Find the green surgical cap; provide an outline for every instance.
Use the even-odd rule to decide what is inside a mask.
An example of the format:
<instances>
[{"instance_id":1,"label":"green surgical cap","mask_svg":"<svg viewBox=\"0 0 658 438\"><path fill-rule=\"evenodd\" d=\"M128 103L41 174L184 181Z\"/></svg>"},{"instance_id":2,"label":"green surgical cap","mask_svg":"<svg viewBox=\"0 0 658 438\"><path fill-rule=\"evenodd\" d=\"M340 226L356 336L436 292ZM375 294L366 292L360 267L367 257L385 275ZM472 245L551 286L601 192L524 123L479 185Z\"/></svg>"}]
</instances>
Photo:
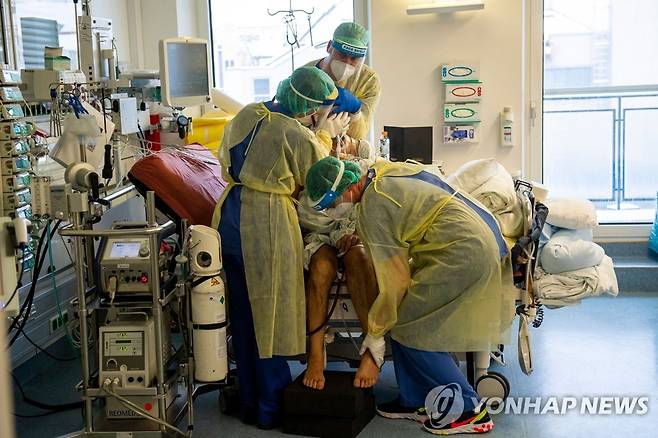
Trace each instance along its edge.
<instances>
[{"instance_id":1,"label":"green surgical cap","mask_svg":"<svg viewBox=\"0 0 658 438\"><path fill-rule=\"evenodd\" d=\"M305 114L319 107L327 100L334 100L337 96L337 90L332 79L323 71L317 67L305 66L295 70L289 78L285 79L279 84L275 98L288 112L294 116Z\"/></svg>"},{"instance_id":2,"label":"green surgical cap","mask_svg":"<svg viewBox=\"0 0 658 438\"><path fill-rule=\"evenodd\" d=\"M369 41L368 31L362 26L358 24L350 22L339 24L333 33L332 46L341 52L349 56L356 57L363 57L366 55Z\"/></svg>"},{"instance_id":3,"label":"green surgical cap","mask_svg":"<svg viewBox=\"0 0 658 438\"><path fill-rule=\"evenodd\" d=\"M331 189L338 175L340 167L340 160L332 156L328 156L317 162L309 169L306 179L306 188L308 195L312 201L318 201L327 191ZM345 169L340 182L336 190L337 196L342 195L350 185L357 183L360 179L361 175L361 170L359 164L349 161L344 161Z\"/></svg>"}]
</instances>

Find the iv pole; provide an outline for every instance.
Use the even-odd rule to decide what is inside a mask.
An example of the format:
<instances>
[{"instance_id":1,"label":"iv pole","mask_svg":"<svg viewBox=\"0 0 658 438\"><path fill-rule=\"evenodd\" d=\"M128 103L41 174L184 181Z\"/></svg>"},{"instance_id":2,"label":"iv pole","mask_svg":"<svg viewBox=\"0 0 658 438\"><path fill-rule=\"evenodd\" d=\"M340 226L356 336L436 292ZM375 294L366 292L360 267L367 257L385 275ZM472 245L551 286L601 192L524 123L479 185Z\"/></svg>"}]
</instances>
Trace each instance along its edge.
<instances>
[{"instance_id":1,"label":"iv pole","mask_svg":"<svg viewBox=\"0 0 658 438\"><path fill-rule=\"evenodd\" d=\"M312 27L311 26L310 17L314 12L315 7L309 11L302 9L293 9L292 4L292 0L289 0L289 10L280 10L272 13L268 7L267 12L270 16L274 16L284 13L284 20L286 27L286 38L287 42L290 46L291 54L291 62L292 72L295 68L294 55L294 47L295 45L300 48L297 31L296 20L295 13L305 13L307 16L311 45L313 45Z\"/></svg>"}]
</instances>

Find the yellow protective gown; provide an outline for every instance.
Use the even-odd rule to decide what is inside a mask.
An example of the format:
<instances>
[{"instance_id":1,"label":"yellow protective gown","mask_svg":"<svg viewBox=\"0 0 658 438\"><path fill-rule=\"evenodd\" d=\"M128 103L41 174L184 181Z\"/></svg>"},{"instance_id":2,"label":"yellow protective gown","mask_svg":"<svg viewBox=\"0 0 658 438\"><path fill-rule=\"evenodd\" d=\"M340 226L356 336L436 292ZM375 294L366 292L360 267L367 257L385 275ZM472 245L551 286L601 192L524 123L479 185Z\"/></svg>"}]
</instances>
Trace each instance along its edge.
<instances>
[{"instance_id":1,"label":"yellow protective gown","mask_svg":"<svg viewBox=\"0 0 658 438\"><path fill-rule=\"evenodd\" d=\"M304 185L307 171L317 161L328 155L331 146L319 142L314 133L294 119L280 113L271 112L261 103L246 105L226 127L219 153L223 177L229 182L229 186L218 203L213 219L213 228L220 224L221 206L228 193L236 184L227 170L231 167L231 149L242 142L260 121L261 126L251 141L239 177L241 186L240 234L249 298L252 310L256 338L260 357L268 358L274 355L288 356L304 353L306 344L305 297L303 271L303 241L292 195L296 188Z\"/></svg>"},{"instance_id":2,"label":"yellow protective gown","mask_svg":"<svg viewBox=\"0 0 658 438\"><path fill-rule=\"evenodd\" d=\"M369 312L368 333L374 337L382 336L389 331L395 340L406 346L426 351L488 351L492 346L506 341L514 312L512 271L509 253L502 258L497 240L490 228L477 212L456 196L430 183L409 177L424 171L434 173L431 169L421 165L402 163L388 163L379 161L373 167L377 177L365 189L358 211L357 232L368 249L375 267L379 290L379 294ZM476 200L466 197L479 206Z\"/></svg>"},{"instance_id":3,"label":"yellow protective gown","mask_svg":"<svg viewBox=\"0 0 658 438\"><path fill-rule=\"evenodd\" d=\"M375 108L380 98L381 90L380 79L374 70L367 65L362 64L360 68L349 78L346 81L338 83L336 85L347 89L361 101L362 105L360 112L361 116L357 119L352 121L348 130L347 135L355 139L365 139L368 133L371 123ZM307 66L317 66L321 59L308 63Z\"/></svg>"}]
</instances>

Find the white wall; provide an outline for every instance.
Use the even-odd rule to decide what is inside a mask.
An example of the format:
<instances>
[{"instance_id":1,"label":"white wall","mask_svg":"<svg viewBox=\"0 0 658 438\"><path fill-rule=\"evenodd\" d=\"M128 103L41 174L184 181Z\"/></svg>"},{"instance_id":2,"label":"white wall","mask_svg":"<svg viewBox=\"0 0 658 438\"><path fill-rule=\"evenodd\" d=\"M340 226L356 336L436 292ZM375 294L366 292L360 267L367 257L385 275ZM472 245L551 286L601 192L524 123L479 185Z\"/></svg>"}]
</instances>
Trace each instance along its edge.
<instances>
[{"instance_id":1,"label":"white wall","mask_svg":"<svg viewBox=\"0 0 658 438\"><path fill-rule=\"evenodd\" d=\"M522 79L523 2L516 0L485 0L485 10L446 14L435 14L412 16L406 15L406 6L427 2L427 0L371 0L372 65L380 76L382 84L382 98L375 114L375 131L377 139L384 125L401 126L434 126L434 160L444 160L449 173L468 160L494 156L510 171L522 169L521 134L521 118L523 110ZM482 106L481 141L475 145L443 145L442 140L442 109L444 92L439 73L440 65L456 61L466 62L471 61L479 62L485 91ZM516 143L514 148L499 147L499 114L504 106L511 106L515 114L514 138Z\"/></svg>"},{"instance_id":2,"label":"white wall","mask_svg":"<svg viewBox=\"0 0 658 438\"><path fill-rule=\"evenodd\" d=\"M91 3L91 15L95 17L112 19L113 34L115 38L119 57L119 63L131 65L131 41L129 28L128 11L128 1L134 0L96 0Z\"/></svg>"}]
</instances>

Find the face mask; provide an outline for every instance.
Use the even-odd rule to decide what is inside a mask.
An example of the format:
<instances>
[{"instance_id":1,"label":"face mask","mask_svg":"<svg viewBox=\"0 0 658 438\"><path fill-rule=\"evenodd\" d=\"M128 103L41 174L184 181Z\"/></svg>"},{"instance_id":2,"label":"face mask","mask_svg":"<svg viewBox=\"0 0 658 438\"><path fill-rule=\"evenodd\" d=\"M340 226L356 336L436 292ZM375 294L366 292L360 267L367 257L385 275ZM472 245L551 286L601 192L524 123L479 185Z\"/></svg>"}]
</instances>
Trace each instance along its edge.
<instances>
[{"instance_id":1,"label":"face mask","mask_svg":"<svg viewBox=\"0 0 658 438\"><path fill-rule=\"evenodd\" d=\"M355 73L356 69L355 67L342 61L336 60L332 60L330 64L330 68L332 73L336 80L336 81L341 82L346 80L350 77Z\"/></svg>"}]
</instances>

